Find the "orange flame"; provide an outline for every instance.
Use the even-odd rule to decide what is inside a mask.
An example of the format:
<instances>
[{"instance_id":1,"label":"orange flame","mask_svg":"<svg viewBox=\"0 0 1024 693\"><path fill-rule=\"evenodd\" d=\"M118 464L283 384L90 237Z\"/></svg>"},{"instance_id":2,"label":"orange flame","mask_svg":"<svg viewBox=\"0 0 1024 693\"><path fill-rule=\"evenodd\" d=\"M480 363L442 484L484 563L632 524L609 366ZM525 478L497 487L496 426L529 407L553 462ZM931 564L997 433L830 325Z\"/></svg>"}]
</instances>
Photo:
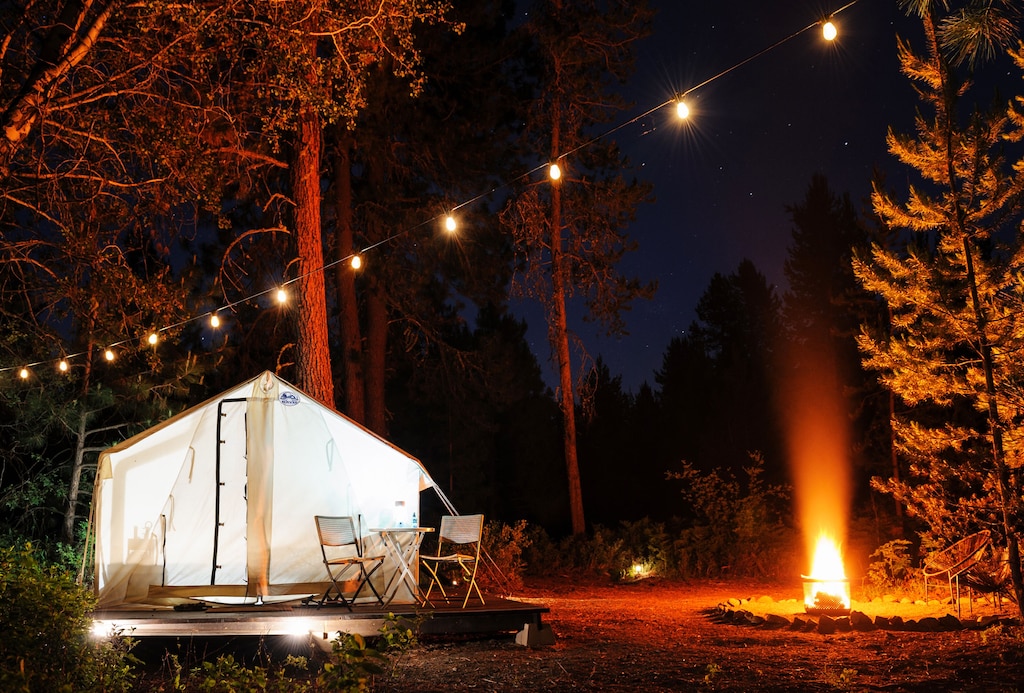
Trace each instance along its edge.
<instances>
[{"instance_id":1,"label":"orange flame","mask_svg":"<svg viewBox=\"0 0 1024 693\"><path fill-rule=\"evenodd\" d=\"M805 607L813 609L850 609L849 584L846 577L839 545L827 534L822 532L818 538L814 554L811 573L805 579Z\"/></svg>"}]
</instances>

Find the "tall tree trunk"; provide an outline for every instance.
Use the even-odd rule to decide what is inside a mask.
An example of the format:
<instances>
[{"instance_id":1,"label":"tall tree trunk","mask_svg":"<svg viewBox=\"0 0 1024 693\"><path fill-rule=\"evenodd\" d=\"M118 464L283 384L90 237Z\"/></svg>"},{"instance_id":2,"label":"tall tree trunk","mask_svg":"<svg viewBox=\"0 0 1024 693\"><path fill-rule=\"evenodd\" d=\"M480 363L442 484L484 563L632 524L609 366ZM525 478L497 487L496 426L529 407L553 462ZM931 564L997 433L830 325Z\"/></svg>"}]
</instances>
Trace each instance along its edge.
<instances>
[{"instance_id":1,"label":"tall tree trunk","mask_svg":"<svg viewBox=\"0 0 1024 693\"><path fill-rule=\"evenodd\" d=\"M89 412L83 409L79 414L77 428L75 432L75 447L73 459L71 477L69 485L68 500L64 518L63 533L64 540L68 543L73 545L74 537L74 527L77 516L77 505L81 478L84 467L85 451L85 444L87 433L87 421Z\"/></svg>"},{"instance_id":2,"label":"tall tree trunk","mask_svg":"<svg viewBox=\"0 0 1024 693\"><path fill-rule=\"evenodd\" d=\"M339 262L335 274L339 309L344 387L344 412L359 423L366 424L366 410L362 344L355 281L355 271L348 262L340 262L354 253L352 220L351 165L352 138L346 127L340 123L335 126L336 137L334 171L336 222L336 251Z\"/></svg>"},{"instance_id":3,"label":"tall tree trunk","mask_svg":"<svg viewBox=\"0 0 1024 693\"><path fill-rule=\"evenodd\" d=\"M71 544L74 539L74 524L77 517L77 508L80 491L80 481L84 466L85 439L88 413L86 409L89 398L91 383L92 359L96 348L93 336L96 316L99 310L99 303L94 297L90 302L90 313L86 317L86 347L84 353L84 368L79 398L83 408L76 431L75 453L73 459L67 501L64 514L63 531L64 540Z\"/></svg>"},{"instance_id":4,"label":"tall tree trunk","mask_svg":"<svg viewBox=\"0 0 1024 693\"><path fill-rule=\"evenodd\" d=\"M575 535L584 534L586 529L577 452L577 441L574 405L575 401L571 365L566 311L565 260L562 245L560 186L556 183L553 187L552 198L551 232L552 312L550 328L550 338L556 351L560 388L559 400L563 421L563 443L568 482L572 530Z\"/></svg>"},{"instance_id":5,"label":"tall tree trunk","mask_svg":"<svg viewBox=\"0 0 1024 693\"><path fill-rule=\"evenodd\" d=\"M899 483L901 478L899 459L894 437L894 430L892 422L895 421L895 394L891 389L889 392L889 419L890 423L889 434L890 460L892 478L894 482ZM894 496L893 501L898 533L900 537L906 537L906 528L905 515L902 502Z\"/></svg>"},{"instance_id":6,"label":"tall tree trunk","mask_svg":"<svg viewBox=\"0 0 1024 693\"><path fill-rule=\"evenodd\" d=\"M560 405L563 422L563 448L567 474L572 531L575 536L585 534L586 529L578 458L575 416L575 389L573 384L566 309L566 286L567 270L563 247L561 214L562 210L561 179L551 182L551 197L550 242L552 291L549 322L549 339L555 352L559 373ZM552 161L557 162L561 149L561 129L562 111L560 97L556 97L552 103L552 118L551 145ZM556 75L561 73L561 66L556 56L554 66ZM560 2L555 2L556 7L560 8Z\"/></svg>"},{"instance_id":7,"label":"tall tree trunk","mask_svg":"<svg viewBox=\"0 0 1024 693\"><path fill-rule=\"evenodd\" d=\"M292 172L292 183L295 206L295 232L297 245L299 278L297 296L298 309L296 354L297 386L315 399L330 407L335 407L328 335L320 206L321 202L320 171L322 132L321 120L312 106L303 105L299 117L294 166Z\"/></svg>"},{"instance_id":8,"label":"tall tree trunk","mask_svg":"<svg viewBox=\"0 0 1024 693\"><path fill-rule=\"evenodd\" d=\"M386 300L379 286L375 281L369 291L367 301L366 387L367 427L382 436L387 435L387 427L385 401L385 376L388 321Z\"/></svg>"},{"instance_id":9,"label":"tall tree trunk","mask_svg":"<svg viewBox=\"0 0 1024 693\"><path fill-rule=\"evenodd\" d=\"M364 373L366 412L366 424L369 429L383 436L387 435L387 425L385 399L386 357L388 334L388 320L387 291L385 283L375 278L374 273L368 273L365 305L366 317L364 355ZM367 163L365 174L371 188L373 199L384 199L389 166L385 160L375 158ZM370 242L378 242L387 237L385 222L378 218L370 222L367 229Z\"/></svg>"},{"instance_id":10,"label":"tall tree trunk","mask_svg":"<svg viewBox=\"0 0 1024 693\"><path fill-rule=\"evenodd\" d=\"M888 403L889 425L889 441L891 474L894 482L899 483L902 477L900 469L899 460L895 437L895 426L896 396L893 390L889 389ZM902 501L894 495L893 500L898 532L900 537L905 537L906 527L905 515ZM887 330L890 340L892 336L893 314L891 306L887 306Z\"/></svg>"}]
</instances>

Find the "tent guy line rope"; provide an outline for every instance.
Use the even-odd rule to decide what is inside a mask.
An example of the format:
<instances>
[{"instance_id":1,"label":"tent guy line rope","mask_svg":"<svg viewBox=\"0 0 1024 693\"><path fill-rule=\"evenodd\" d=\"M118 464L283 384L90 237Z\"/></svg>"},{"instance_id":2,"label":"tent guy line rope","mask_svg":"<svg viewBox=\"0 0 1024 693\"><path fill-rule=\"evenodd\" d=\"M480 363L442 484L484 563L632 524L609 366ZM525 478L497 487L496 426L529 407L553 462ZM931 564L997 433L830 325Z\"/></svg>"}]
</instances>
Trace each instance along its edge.
<instances>
[{"instance_id":1,"label":"tent guy line rope","mask_svg":"<svg viewBox=\"0 0 1024 693\"><path fill-rule=\"evenodd\" d=\"M210 318L241 304L255 301L310 277L347 262L427 226L443 222L445 215L440 214L409 227L405 228L344 257L338 258L268 288L231 301L175 323L148 330L145 334L154 335L178 329L195 322ZM772 51L800 35L824 23L857 4L858 0L852 0L839 8L828 13L821 19L815 21L695 85L631 118L608 129L577 146L555 157L554 161L558 161L596 143L681 99ZM450 211L457 211L477 202L500 190L509 188L515 183L529 178L550 166L552 162L544 162L525 172L497 184L489 189L450 207ZM59 357L42 359L18 365L0 367L0 373L19 370L26 378L29 369L52 363L64 363L88 354L87 349L72 353L64 353ZM105 344L100 351L117 348L138 341L137 337L126 338Z\"/></svg>"}]
</instances>

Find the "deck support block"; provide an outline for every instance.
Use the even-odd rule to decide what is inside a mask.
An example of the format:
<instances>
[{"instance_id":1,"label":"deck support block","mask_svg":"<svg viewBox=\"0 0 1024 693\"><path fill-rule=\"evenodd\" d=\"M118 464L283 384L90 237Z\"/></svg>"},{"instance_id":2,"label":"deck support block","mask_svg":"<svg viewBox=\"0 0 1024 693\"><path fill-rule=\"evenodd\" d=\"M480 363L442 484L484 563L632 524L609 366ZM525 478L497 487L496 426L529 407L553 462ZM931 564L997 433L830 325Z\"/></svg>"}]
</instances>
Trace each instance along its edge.
<instances>
[{"instance_id":1,"label":"deck support block","mask_svg":"<svg viewBox=\"0 0 1024 693\"><path fill-rule=\"evenodd\" d=\"M518 632L515 639L516 644L527 647L531 647L551 645L555 644L555 636L549 625L538 623L525 623L522 631Z\"/></svg>"}]
</instances>

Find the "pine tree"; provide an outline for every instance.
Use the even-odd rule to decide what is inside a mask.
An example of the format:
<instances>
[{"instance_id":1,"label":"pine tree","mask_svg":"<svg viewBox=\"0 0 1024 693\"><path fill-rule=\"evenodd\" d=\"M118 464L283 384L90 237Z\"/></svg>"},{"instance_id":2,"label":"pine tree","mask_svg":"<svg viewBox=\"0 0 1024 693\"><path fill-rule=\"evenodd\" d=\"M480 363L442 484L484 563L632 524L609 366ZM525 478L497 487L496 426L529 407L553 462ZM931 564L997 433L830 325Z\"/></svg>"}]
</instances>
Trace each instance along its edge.
<instances>
[{"instance_id":1,"label":"pine tree","mask_svg":"<svg viewBox=\"0 0 1024 693\"><path fill-rule=\"evenodd\" d=\"M650 188L622 174L628 166L611 140L593 140L593 128L609 119L625 105L611 91L612 82L623 80L632 68L631 44L649 30L650 13L645 4L620 0L587 0L583 2L541 0L530 10L527 28L534 40L539 95L527 123L527 137L559 167L562 177L556 181L540 181L522 192L503 216L513 230L522 269L516 288L523 295L538 299L545 307L549 340L559 374L558 395L563 418L563 446L568 480L573 533L580 534L586 531L576 440L575 401L577 388L573 374L569 311L572 297L579 296L589 318L603 322L612 333L624 331L622 313L635 298L652 295L653 287L621 274L615 266L634 245L623 232L639 204L647 199Z\"/></svg>"},{"instance_id":2,"label":"pine tree","mask_svg":"<svg viewBox=\"0 0 1024 693\"><path fill-rule=\"evenodd\" d=\"M481 189L498 189L510 174L512 138L510 131L518 124L509 73L519 67L505 27L507 6L504 0L455 0L448 17L464 30L457 34L445 26L420 28L417 35L425 81L419 94L410 94L407 80L394 76L386 63L374 70L367 86L368 105L352 125L332 128L334 240L338 264L335 280L338 305L345 412L378 433L386 434L385 384L394 372L393 362L418 354L440 359L444 368L458 368L473 360L466 352L443 345L451 323L464 320L466 302L480 305L503 300L511 264L510 244L494 218L490 201L477 198ZM438 213L468 199L475 202L454 210L455 231L446 230ZM358 248L377 248L357 272L346 261Z\"/></svg>"},{"instance_id":3,"label":"pine tree","mask_svg":"<svg viewBox=\"0 0 1024 693\"><path fill-rule=\"evenodd\" d=\"M855 258L854 269L864 288L883 297L892 314L889 331L865 329L859 341L866 363L901 401L893 423L898 452L910 463L906 480L875 481L878 487L893 494L927 524L933 537L949 540L986 526L1003 538L1017 602L1024 609L1019 548L1021 493L1018 471L1024 451L1020 381L1024 376L1019 355L1024 345L1024 247L1019 236L1024 188L1024 162L1016 145L1024 136L1024 115L1011 105L960 115L971 84L957 81L957 71L946 55L957 37L974 36L960 23L976 19L969 11L943 20L935 14L936 2L908 3L922 19L927 47L920 57L903 41L898 46L903 71L914 83L924 107L916 119L916 136L889 134L890 153L921 177L902 202L877 187L872 196L874 209L885 224L908 235L900 252L874 246L869 257ZM961 46L960 57L979 54ZM1024 68L1021 54L1014 56L1018 66Z\"/></svg>"},{"instance_id":4,"label":"pine tree","mask_svg":"<svg viewBox=\"0 0 1024 693\"><path fill-rule=\"evenodd\" d=\"M689 393L701 409L700 429L696 434L699 445L690 461L707 471L717 468L738 470L748 465L750 452L763 453L774 481L781 474L780 431L777 419L771 415L772 375L777 358L775 353L781 329L780 302L773 287L750 260L744 259L732 274L714 273L696 308L697 320L690 327L686 339L703 350L703 358L696 361L707 363L707 390ZM682 425L692 428L693 424L683 421Z\"/></svg>"}]
</instances>

